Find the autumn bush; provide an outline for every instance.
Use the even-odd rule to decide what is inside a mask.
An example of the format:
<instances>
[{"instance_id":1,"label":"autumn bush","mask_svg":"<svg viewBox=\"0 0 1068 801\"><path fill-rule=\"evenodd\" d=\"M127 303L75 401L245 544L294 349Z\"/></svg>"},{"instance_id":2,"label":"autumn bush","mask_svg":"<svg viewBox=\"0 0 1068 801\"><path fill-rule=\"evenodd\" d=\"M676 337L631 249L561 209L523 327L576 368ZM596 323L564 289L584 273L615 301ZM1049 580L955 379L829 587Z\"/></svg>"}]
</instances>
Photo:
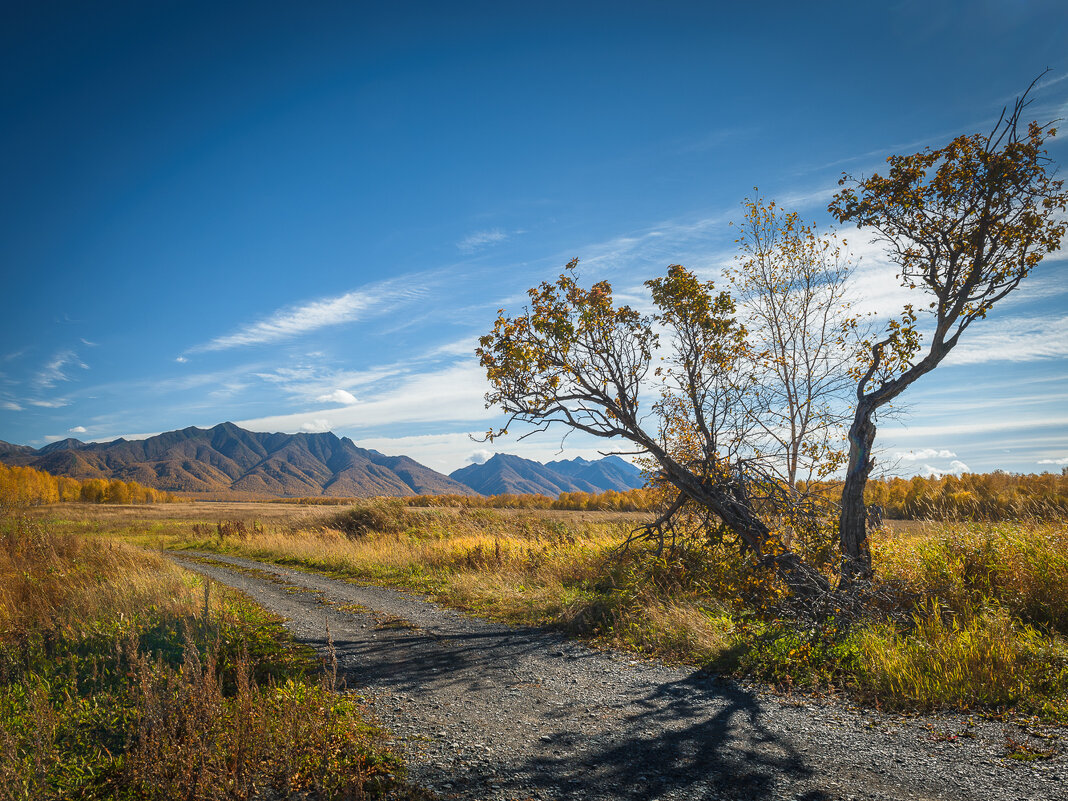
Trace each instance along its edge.
<instances>
[{"instance_id":1,"label":"autumn bush","mask_svg":"<svg viewBox=\"0 0 1068 801\"><path fill-rule=\"evenodd\" d=\"M372 501L355 504L344 510L326 516L320 524L325 528L339 531L350 537L358 537L374 532L389 534L403 531L417 522L418 518L407 511L405 504L400 499L378 499Z\"/></svg>"}]
</instances>

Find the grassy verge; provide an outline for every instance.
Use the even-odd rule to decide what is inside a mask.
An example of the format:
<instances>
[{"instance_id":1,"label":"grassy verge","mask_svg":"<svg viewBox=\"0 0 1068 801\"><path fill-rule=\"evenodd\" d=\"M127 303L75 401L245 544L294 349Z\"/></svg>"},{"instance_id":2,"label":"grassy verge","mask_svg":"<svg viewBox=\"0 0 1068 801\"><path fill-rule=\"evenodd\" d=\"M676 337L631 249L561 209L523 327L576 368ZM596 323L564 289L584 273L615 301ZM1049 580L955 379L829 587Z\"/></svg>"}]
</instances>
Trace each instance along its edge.
<instances>
[{"instance_id":1,"label":"grassy verge","mask_svg":"<svg viewBox=\"0 0 1068 801\"><path fill-rule=\"evenodd\" d=\"M113 539L58 534L48 527L20 519L0 520L0 799L97 798L177 799L200 798L239 799L288 797L317 798L422 798L403 782L403 765L385 746L383 734L367 721L357 698L340 692L313 652L294 643L278 620L237 594L214 592L205 617L205 595L199 579L165 560Z\"/></svg>"},{"instance_id":2,"label":"grassy verge","mask_svg":"<svg viewBox=\"0 0 1068 801\"><path fill-rule=\"evenodd\" d=\"M661 558L639 547L620 557L615 550L636 522L619 516L469 509L417 510L395 502L376 502L342 510L295 510L293 519L276 518L261 526L186 522L148 534L130 524L125 535L167 546L216 550L322 571L337 576L422 591L445 603L508 622L552 625L601 643L790 688L845 691L859 701L884 708L921 711L955 709L1006 715L1036 715L1048 721L1068 722L1068 527L1065 523L959 524L915 525L879 532L872 545L879 575L867 613L847 621L828 616L815 625L790 615L774 577L753 570L731 545L695 547Z\"/></svg>"}]
</instances>

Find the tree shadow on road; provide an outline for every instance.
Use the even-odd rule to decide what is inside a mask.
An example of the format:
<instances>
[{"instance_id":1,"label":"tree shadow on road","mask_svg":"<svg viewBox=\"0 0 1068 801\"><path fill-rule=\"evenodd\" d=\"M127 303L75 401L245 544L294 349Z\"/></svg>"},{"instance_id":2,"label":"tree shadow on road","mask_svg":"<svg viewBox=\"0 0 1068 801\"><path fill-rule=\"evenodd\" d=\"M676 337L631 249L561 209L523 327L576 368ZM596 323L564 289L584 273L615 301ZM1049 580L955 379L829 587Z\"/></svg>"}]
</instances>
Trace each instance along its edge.
<instances>
[{"instance_id":1,"label":"tree shadow on road","mask_svg":"<svg viewBox=\"0 0 1068 801\"><path fill-rule=\"evenodd\" d=\"M568 669L585 659L608 658L540 629L503 629L437 636L420 629L379 631L365 638L335 643L340 658L353 672L351 681L387 692L441 695L472 699L479 693L498 698L511 687L522 687L524 675L511 669L518 664L544 666L540 681L560 698L558 705L531 709L531 715L544 721L539 731L516 725L510 734L521 747L519 759L491 766L502 770L491 782L511 797L528 798L533 789L550 798L605 797L632 799L778 798L784 776L797 782L813 774L789 740L769 730L764 723L765 709L752 692L731 683L714 681L703 671L669 683L643 682L617 662L610 663L626 677L610 706L599 710L596 699L583 700L581 687L567 684L583 671ZM794 798L813 801L830 798L816 790ZM608 720L595 725L581 718L591 716ZM490 778L469 776L468 787Z\"/></svg>"},{"instance_id":2,"label":"tree shadow on road","mask_svg":"<svg viewBox=\"0 0 1068 801\"><path fill-rule=\"evenodd\" d=\"M563 735L549 739L544 752L530 759L523 771L537 774L551 794L566 797L583 787L614 787L620 798L644 799L665 796L690 799L717 798L775 798L779 778L786 774L795 779L809 778L811 771L788 741L768 730L762 723L764 711L752 693L740 688L711 683L704 674L696 674L682 681L658 685L628 706L612 733L585 742L581 735ZM805 801L816 801L825 795L808 795Z\"/></svg>"}]
</instances>

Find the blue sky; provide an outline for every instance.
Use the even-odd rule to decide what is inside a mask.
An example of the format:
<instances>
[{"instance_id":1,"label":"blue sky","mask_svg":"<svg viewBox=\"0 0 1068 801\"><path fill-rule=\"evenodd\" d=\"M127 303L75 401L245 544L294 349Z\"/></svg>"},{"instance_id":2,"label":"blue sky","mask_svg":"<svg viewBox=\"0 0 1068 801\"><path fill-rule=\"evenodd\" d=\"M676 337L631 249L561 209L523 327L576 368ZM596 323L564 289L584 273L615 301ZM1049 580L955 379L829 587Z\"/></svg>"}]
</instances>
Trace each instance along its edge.
<instances>
[{"instance_id":1,"label":"blue sky","mask_svg":"<svg viewBox=\"0 0 1068 801\"><path fill-rule=\"evenodd\" d=\"M1049 66L1030 111L1037 119L1068 117L1068 7L1057 1L926 2L891 3L299 3L30 3L5 6L0 33L0 253L6 300L0 324L0 439L39 446L59 438L108 439L231 420L254 430L333 431L390 454L404 453L445 472L496 450L557 459L562 433L484 445L468 438L498 421L483 405L484 383L471 350L500 307L519 310L526 290L578 256L586 280L610 279L621 295L638 297L642 282L676 261L713 278L734 254L730 227L753 188L823 226L839 173L872 174L891 153L907 153L990 127L1001 108ZM902 418L884 423L878 441L903 470L1058 470L1068 459L1068 263L1063 252L1049 259L938 370L910 389ZM885 315L901 308L892 268L862 234L843 231L859 259L858 292L867 308ZM562 456L595 455L599 443L572 436ZM1060 136L1049 151L1064 166L1068 149Z\"/></svg>"}]
</instances>

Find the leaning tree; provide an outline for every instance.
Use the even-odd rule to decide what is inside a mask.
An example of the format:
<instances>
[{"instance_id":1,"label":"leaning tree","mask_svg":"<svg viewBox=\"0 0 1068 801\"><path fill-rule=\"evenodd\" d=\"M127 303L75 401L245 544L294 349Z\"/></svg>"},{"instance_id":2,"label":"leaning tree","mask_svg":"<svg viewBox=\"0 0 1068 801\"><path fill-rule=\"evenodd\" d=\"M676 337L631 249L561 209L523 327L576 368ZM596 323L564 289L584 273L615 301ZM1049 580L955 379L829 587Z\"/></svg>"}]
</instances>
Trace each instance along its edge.
<instances>
[{"instance_id":1,"label":"leaning tree","mask_svg":"<svg viewBox=\"0 0 1068 801\"><path fill-rule=\"evenodd\" d=\"M841 580L846 585L871 575L872 567L867 541L864 488L875 463L872 454L878 411L923 375L933 370L957 344L965 331L1017 287L1045 255L1058 249L1066 228L1064 214L1068 197L1043 146L1056 129L1033 122L1021 132L1021 115L1027 105L1028 88L1009 115L1004 112L990 133L957 137L943 148L888 158L889 172L859 181L845 175L839 183L848 187L836 195L828 209L838 220L873 230L876 240L886 244L904 287L925 292L926 307L906 306L898 317L890 320L884 337L870 345L870 357L857 383L853 420L848 432L848 459L841 501L839 530L842 555Z\"/></svg>"},{"instance_id":2,"label":"leaning tree","mask_svg":"<svg viewBox=\"0 0 1068 801\"><path fill-rule=\"evenodd\" d=\"M751 242L734 281L744 292L762 284L774 310L758 306L751 315L756 335L746 329L732 296L675 264L662 277L648 281L654 312L648 315L614 303L610 284L601 282L586 290L577 282L577 261L571 262L559 278L529 290L530 306L514 317L501 310L492 332L481 338L478 353L491 385L486 403L500 407L511 417L503 429L488 432L498 437L516 420L534 424L539 431L556 422L597 437L624 439L656 467L659 482L675 490L662 513L643 532L659 545L694 532L706 536L731 532L755 559L774 567L796 593L807 594L828 590L826 578L786 544L782 535L787 528L801 541L811 541L811 507L782 476L813 441L824 441L824 395L833 385L825 361L839 358L851 326L816 306L839 307L839 291L824 292L826 280L837 286L840 264L832 271L819 267L827 260L837 261L838 253L795 219L770 206L752 203L741 238ZM775 274L755 275L775 251L796 266L807 260L804 281ZM786 366L784 354L803 347L811 348L811 361ZM777 323L781 335L788 321L790 334L774 348L767 341ZM770 400L788 396L794 401L788 412ZM794 437L783 434L784 420L795 427ZM800 306L796 295L807 285L809 293Z\"/></svg>"},{"instance_id":3,"label":"leaning tree","mask_svg":"<svg viewBox=\"0 0 1068 801\"><path fill-rule=\"evenodd\" d=\"M877 412L945 358L967 328L1019 285L1044 255L1057 249L1066 228L1063 216L1068 200L1042 144L1055 130L1035 122L1018 131L1027 93L988 135L960 136L944 148L889 158L890 174L853 182L836 196L829 209L839 220L872 229L889 247L905 287L929 291L933 325L925 331L912 304L889 321L884 337L868 345L858 367L851 343L807 361L792 359L789 343L774 340L777 321L796 321L796 291L817 288L806 318L833 336L847 338L857 329L847 312L834 313L842 294L819 289L837 278L834 266L807 265L815 280L798 280L798 258L838 257L838 252L815 241L792 217L782 234L783 248L765 251L735 285L750 309L740 315L735 298L674 264L663 277L647 281L654 308L650 315L615 303L607 281L583 289L573 260L557 280L529 290L530 306L513 317L503 310L477 350L491 387L485 400L508 414L508 423L487 436L502 436L515 421L532 423L537 431L555 423L599 437L624 439L656 466L659 482L676 490L662 514L644 532L661 543L682 519L695 520L710 534L728 529L758 561L774 567L796 594L808 595L829 589L827 578L783 542L782 530L820 517L779 468L792 452L818 453L834 423L819 419L811 429L822 445L780 434L798 412L824 408L829 397L818 389L792 410L774 404L798 387L841 390L841 375L852 367L857 377L845 479L837 523L841 586L847 589L871 573L863 490L874 464L871 454ZM751 231L773 219L765 213L750 218ZM794 342L805 343L814 331L793 330ZM840 360L826 374L827 358ZM745 327L752 320L757 337Z\"/></svg>"}]
</instances>

